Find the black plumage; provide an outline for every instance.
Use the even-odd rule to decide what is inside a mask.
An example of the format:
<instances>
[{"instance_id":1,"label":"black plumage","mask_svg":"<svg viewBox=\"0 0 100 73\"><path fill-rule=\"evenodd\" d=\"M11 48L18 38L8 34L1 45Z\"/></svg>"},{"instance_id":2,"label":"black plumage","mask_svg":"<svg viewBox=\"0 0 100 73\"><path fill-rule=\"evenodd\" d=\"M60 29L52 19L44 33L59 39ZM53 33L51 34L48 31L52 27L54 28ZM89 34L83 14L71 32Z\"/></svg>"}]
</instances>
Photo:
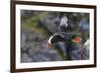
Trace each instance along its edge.
<instances>
[{"instance_id":1,"label":"black plumage","mask_svg":"<svg viewBox=\"0 0 100 73\"><path fill-rule=\"evenodd\" d=\"M52 45L53 44L57 42L65 42L71 39L71 36L68 34L61 33L57 33L52 36L53 38L51 40Z\"/></svg>"}]
</instances>

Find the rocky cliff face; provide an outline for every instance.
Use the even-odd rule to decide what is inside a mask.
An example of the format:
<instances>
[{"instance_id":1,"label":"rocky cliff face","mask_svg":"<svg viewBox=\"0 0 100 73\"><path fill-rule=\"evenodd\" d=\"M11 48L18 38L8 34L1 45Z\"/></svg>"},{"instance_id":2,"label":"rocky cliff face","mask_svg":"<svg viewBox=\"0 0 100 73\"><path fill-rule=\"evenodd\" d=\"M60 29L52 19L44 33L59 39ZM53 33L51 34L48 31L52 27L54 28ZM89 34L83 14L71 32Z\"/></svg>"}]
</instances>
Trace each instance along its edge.
<instances>
[{"instance_id":1,"label":"rocky cliff face","mask_svg":"<svg viewBox=\"0 0 100 73\"><path fill-rule=\"evenodd\" d=\"M44 35L37 33L29 31L25 31L27 32L23 31L22 33L21 42L21 62L38 62L53 61L60 61L61 59L61 57L60 56L54 48L50 49L47 47L47 43L48 39L47 38L46 39Z\"/></svg>"}]
</instances>

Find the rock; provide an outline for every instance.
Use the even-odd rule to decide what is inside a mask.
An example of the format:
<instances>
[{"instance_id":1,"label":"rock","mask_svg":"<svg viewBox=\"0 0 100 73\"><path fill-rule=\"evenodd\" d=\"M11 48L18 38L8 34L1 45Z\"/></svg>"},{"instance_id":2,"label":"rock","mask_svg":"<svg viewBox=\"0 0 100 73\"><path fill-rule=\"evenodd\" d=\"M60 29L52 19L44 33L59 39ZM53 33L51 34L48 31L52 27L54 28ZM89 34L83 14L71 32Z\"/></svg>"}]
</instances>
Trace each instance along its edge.
<instances>
[{"instance_id":1,"label":"rock","mask_svg":"<svg viewBox=\"0 0 100 73\"><path fill-rule=\"evenodd\" d=\"M48 40L45 35L44 35L40 33L40 34L36 32L32 31L27 31L29 30L25 31L24 30L20 33L22 33L21 46L21 62L25 62L23 63L27 62L25 63L30 62L41 62L56 61L61 61L62 60L58 53L57 53L55 49L50 50L52 49L48 49L47 44L47 40Z\"/></svg>"},{"instance_id":2,"label":"rock","mask_svg":"<svg viewBox=\"0 0 100 73\"><path fill-rule=\"evenodd\" d=\"M21 62L26 62L24 63L28 62L32 62L32 59L27 55L29 54L23 53L21 55Z\"/></svg>"}]
</instances>

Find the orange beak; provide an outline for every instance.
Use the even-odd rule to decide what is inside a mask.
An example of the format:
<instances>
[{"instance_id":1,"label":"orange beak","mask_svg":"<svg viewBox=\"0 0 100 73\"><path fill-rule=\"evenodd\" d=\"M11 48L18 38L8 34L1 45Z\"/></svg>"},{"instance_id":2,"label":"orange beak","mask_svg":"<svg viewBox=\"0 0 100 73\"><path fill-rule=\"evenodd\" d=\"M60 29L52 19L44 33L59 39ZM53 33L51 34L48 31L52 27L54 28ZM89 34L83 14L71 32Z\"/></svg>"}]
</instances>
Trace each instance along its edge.
<instances>
[{"instance_id":1,"label":"orange beak","mask_svg":"<svg viewBox=\"0 0 100 73\"><path fill-rule=\"evenodd\" d=\"M53 47L52 44L48 43L48 48L52 48Z\"/></svg>"},{"instance_id":2,"label":"orange beak","mask_svg":"<svg viewBox=\"0 0 100 73\"><path fill-rule=\"evenodd\" d=\"M72 42L79 43L81 42L81 38L79 37L75 37L77 38L72 39Z\"/></svg>"}]
</instances>

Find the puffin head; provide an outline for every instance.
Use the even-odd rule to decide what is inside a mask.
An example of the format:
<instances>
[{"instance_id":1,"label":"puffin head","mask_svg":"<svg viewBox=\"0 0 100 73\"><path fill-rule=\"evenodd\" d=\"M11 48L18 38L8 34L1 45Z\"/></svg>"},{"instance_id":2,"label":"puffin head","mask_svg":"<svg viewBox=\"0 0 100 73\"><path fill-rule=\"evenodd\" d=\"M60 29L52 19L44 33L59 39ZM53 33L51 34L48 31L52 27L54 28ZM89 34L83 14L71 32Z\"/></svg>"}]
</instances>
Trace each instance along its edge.
<instances>
[{"instance_id":1,"label":"puffin head","mask_svg":"<svg viewBox=\"0 0 100 73\"><path fill-rule=\"evenodd\" d=\"M54 47L53 46L53 44L57 42L59 42L63 41L61 42L65 41L64 38L64 36L58 33L57 33L53 35L49 38L48 43L48 48Z\"/></svg>"}]
</instances>

